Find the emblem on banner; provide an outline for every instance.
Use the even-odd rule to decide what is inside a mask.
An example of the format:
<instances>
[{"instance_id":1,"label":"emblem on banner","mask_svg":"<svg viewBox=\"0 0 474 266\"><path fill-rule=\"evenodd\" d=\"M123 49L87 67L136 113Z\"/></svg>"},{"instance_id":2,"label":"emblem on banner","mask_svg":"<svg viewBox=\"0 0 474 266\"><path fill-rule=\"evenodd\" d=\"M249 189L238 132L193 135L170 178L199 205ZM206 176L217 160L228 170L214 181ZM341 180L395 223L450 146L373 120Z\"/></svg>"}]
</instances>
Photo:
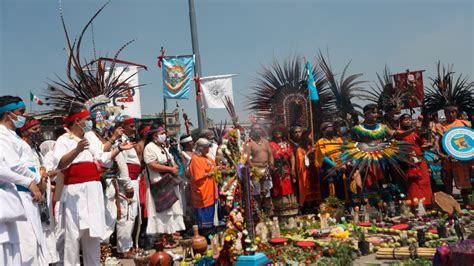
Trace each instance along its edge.
<instances>
[{"instance_id":1,"label":"emblem on banner","mask_svg":"<svg viewBox=\"0 0 474 266\"><path fill-rule=\"evenodd\" d=\"M166 83L166 84L168 88L171 92L175 93L179 92L182 88L186 80L186 73L184 67L180 65L175 65L167 68Z\"/></svg>"},{"instance_id":2,"label":"emblem on banner","mask_svg":"<svg viewBox=\"0 0 474 266\"><path fill-rule=\"evenodd\" d=\"M458 160L464 161L468 161L474 159L474 130L470 128L466 127L455 127L445 132L442 139L442 143L443 147L447 154Z\"/></svg>"},{"instance_id":3,"label":"emblem on banner","mask_svg":"<svg viewBox=\"0 0 474 266\"><path fill-rule=\"evenodd\" d=\"M189 99L190 81L193 75L194 63L194 58L193 54L188 56L180 56L166 57L162 58L163 70L162 74L163 76L163 93L165 98L170 99Z\"/></svg>"}]
</instances>

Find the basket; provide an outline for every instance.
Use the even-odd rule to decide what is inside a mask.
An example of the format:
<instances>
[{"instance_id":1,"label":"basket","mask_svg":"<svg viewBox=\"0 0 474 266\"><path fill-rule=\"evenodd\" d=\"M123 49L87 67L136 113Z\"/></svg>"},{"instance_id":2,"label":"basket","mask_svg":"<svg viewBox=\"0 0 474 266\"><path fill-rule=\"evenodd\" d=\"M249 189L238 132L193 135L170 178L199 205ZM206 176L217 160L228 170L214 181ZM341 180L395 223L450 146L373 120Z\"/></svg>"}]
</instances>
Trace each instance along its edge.
<instances>
[{"instance_id":1,"label":"basket","mask_svg":"<svg viewBox=\"0 0 474 266\"><path fill-rule=\"evenodd\" d=\"M151 258L151 255L146 256L134 257L134 262L136 266L148 266L150 262Z\"/></svg>"}]
</instances>

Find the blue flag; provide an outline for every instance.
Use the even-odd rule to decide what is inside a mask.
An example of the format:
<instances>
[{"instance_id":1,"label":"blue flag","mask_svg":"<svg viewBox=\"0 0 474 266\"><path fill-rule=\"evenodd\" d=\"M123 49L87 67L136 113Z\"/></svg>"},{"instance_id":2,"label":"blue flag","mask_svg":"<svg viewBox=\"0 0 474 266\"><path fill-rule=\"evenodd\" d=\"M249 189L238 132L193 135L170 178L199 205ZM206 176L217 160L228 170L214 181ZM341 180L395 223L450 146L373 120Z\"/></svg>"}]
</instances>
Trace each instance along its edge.
<instances>
[{"instance_id":1,"label":"blue flag","mask_svg":"<svg viewBox=\"0 0 474 266\"><path fill-rule=\"evenodd\" d=\"M193 76L194 62L194 55L189 56L167 57L162 59L163 69L163 85L164 89L163 93L165 98L170 99L188 99L190 90L190 81Z\"/></svg>"},{"instance_id":2,"label":"blue flag","mask_svg":"<svg viewBox=\"0 0 474 266\"><path fill-rule=\"evenodd\" d=\"M319 97L313 74L311 66L309 62L306 65L307 72L308 76L307 85L309 90L310 98L313 101L318 101L319 99Z\"/></svg>"}]
</instances>

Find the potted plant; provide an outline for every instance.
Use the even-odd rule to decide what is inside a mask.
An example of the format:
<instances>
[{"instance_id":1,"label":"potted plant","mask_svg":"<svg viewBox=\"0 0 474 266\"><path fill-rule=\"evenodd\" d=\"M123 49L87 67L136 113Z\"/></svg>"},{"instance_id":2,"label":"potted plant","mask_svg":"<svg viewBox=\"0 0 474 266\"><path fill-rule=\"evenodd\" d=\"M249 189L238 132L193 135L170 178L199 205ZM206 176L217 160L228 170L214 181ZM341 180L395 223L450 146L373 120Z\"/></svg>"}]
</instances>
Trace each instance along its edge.
<instances>
[{"instance_id":1,"label":"potted plant","mask_svg":"<svg viewBox=\"0 0 474 266\"><path fill-rule=\"evenodd\" d=\"M359 229L359 235L358 248L363 256L364 255L370 254L369 253L370 248L370 244L367 240L366 242L365 233L364 231Z\"/></svg>"},{"instance_id":2,"label":"potted plant","mask_svg":"<svg viewBox=\"0 0 474 266\"><path fill-rule=\"evenodd\" d=\"M344 202L336 197L332 196L329 196L329 197L325 199L323 203L320 206L319 214L320 213L329 213L331 217L335 218L339 223L341 219L344 215Z\"/></svg>"}]
</instances>

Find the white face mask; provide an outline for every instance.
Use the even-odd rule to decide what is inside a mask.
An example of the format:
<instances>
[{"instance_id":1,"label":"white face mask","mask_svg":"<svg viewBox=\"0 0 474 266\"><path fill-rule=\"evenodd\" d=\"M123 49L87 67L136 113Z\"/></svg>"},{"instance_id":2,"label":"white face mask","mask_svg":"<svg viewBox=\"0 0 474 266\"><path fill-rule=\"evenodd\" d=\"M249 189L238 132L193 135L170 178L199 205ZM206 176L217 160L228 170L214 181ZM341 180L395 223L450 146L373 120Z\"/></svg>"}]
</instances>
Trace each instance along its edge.
<instances>
[{"instance_id":1,"label":"white face mask","mask_svg":"<svg viewBox=\"0 0 474 266\"><path fill-rule=\"evenodd\" d=\"M166 134L159 134L156 139L157 142L162 143L166 142Z\"/></svg>"}]
</instances>

